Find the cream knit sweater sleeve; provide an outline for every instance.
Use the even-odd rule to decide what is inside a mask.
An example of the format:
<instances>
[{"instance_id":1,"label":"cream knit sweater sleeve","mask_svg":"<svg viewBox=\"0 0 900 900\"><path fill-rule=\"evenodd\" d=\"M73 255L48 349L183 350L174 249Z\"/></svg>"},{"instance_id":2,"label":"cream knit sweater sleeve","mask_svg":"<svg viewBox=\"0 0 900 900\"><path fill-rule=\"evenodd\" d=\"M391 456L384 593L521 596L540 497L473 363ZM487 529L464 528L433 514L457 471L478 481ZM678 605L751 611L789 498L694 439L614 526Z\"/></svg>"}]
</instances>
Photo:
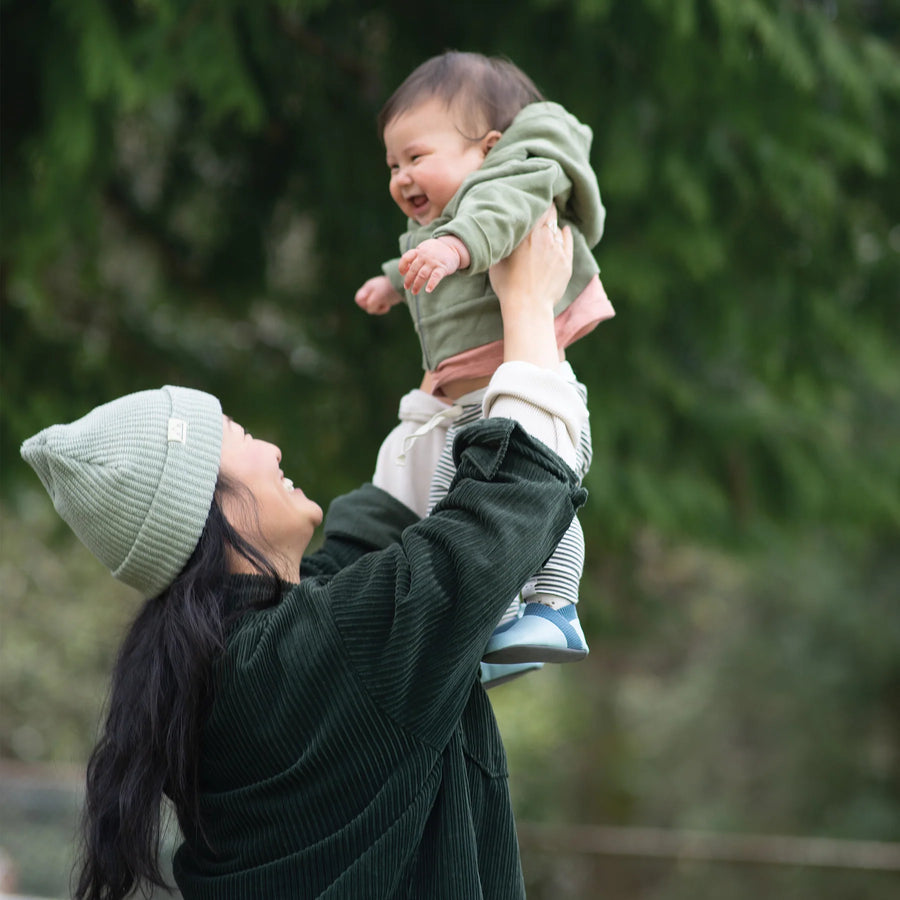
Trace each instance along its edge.
<instances>
[{"instance_id":1,"label":"cream knit sweater sleeve","mask_svg":"<svg viewBox=\"0 0 900 900\"><path fill-rule=\"evenodd\" d=\"M540 440L563 459L573 469L576 465L576 448L582 428L588 417L588 411L572 384L560 373L519 361L506 362L496 370L487 389L483 403L484 417L502 417L514 419L532 436Z\"/></svg>"}]
</instances>

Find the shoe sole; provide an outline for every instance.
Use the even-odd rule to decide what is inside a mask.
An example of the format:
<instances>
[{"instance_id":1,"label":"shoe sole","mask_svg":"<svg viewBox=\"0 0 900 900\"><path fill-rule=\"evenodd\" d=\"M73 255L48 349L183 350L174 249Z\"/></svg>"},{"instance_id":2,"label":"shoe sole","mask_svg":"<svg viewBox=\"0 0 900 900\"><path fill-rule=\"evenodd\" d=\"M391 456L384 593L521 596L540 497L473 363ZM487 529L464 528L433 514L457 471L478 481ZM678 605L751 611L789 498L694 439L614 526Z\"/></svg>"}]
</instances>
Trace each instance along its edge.
<instances>
[{"instance_id":1,"label":"shoe sole","mask_svg":"<svg viewBox=\"0 0 900 900\"><path fill-rule=\"evenodd\" d=\"M481 682L483 687L487 690L516 679L531 672L535 672L539 671L543 668L543 664L529 662L523 665L499 667L491 673L495 676L486 680L484 677L486 665L482 666L482 675Z\"/></svg>"},{"instance_id":2,"label":"shoe sole","mask_svg":"<svg viewBox=\"0 0 900 900\"><path fill-rule=\"evenodd\" d=\"M494 664L509 664L535 662L562 663L568 663L580 661L588 655L588 650L579 648L572 649L568 648L550 647L543 645L527 645L517 644L486 653L482 658L484 662Z\"/></svg>"},{"instance_id":3,"label":"shoe sole","mask_svg":"<svg viewBox=\"0 0 900 900\"><path fill-rule=\"evenodd\" d=\"M487 682L481 682L485 690L490 690L494 688L507 683L523 676L533 671L539 671L534 669L529 669L516 672L497 678L491 680Z\"/></svg>"}]
</instances>

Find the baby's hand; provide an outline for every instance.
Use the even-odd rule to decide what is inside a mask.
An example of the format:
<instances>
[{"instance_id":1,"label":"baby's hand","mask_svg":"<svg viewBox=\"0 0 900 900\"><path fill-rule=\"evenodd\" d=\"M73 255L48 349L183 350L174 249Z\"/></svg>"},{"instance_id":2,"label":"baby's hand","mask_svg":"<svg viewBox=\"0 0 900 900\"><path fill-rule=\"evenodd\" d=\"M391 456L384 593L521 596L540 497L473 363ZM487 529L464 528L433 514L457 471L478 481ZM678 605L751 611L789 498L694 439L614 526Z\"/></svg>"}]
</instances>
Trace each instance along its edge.
<instances>
[{"instance_id":1,"label":"baby's hand","mask_svg":"<svg viewBox=\"0 0 900 900\"><path fill-rule=\"evenodd\" d=\"M430 238L402 255L399 264L399 273L405 276L404 287L416 295L424 287L427 293L432 292L444 277L455 273L458 269L467 267L469 260L465 246L458 238L452 237Z\"/></svg>"},{"instance_id":2,"label":"baby's hand","mask_svg":"<svg viewBox=\"0 0 900 900\"><path fill-rule=\"evenodd\" d=\"M358 306L371 315L384 315L395 305L401 302L403 298L393 287L387 276L382 275L368 279L358 291L355 296L355 301Z\"/></svg>"}]
</instances>

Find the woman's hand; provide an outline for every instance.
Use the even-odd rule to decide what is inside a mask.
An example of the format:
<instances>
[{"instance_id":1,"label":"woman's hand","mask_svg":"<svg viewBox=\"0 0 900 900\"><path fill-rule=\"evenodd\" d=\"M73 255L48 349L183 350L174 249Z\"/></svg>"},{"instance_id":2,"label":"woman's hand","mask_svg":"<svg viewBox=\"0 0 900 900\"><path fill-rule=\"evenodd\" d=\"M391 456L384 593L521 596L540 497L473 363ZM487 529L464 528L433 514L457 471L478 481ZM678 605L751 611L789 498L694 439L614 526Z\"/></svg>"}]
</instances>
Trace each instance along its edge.
<instances>
[{"instance_id":1,"label":"woman's hand","mask_svg":"<svg viewBox=\"0 0 900 900\"><path fill-rule=\"evenodd\" d=\"M500 301L504 330L504 361L520 360L547 368L556 368L559 360L553 321L553 307L562 296L571 276L572 266L572 236L569 228L558 229L556 208L551 206L532 231L508 257L490 268L490 281Z\"/></svg>"}]
</instances>

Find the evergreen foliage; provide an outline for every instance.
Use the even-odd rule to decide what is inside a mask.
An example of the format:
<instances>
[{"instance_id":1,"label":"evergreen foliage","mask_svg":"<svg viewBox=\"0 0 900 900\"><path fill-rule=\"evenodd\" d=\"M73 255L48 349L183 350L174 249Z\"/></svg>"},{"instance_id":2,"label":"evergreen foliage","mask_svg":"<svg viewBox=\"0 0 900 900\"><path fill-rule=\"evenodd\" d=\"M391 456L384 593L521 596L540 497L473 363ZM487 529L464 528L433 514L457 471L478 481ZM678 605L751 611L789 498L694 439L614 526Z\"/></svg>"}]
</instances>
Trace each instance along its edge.
<instances>
[{"instance_id":1,"label":"evergreen foliage","mask_svg":"<svg viewBox=\"0 0 900 900\"><path fill-rule=\"evenodd\" d=\"M508 54L595 129L594 157L609 214L607 234L596 252L619 316L571 352L595 400L594 430L601 463L591 475L592 511L621 540L647 521L670 532L732 538L757 520L806 523L823 517L873 521L890 530L900 522L900 501L879 486L898 481L898 369L892 331L900 267L896 166L900 91L895 4L701 0L519 4L515 10L461 6L438 12L427 30L403 3L204 3L4 2L3 206L4 214L4 452L49 419L71 416L121 390L178 380L217 390L234 414L267 422L295 396L277 434L310 464L338 458L325 494L364 476L379 434L390 424L397 397L418 378L414 343L401 310L382 322L362 316L351 301L356 286L390 254L401 223L387 196L373 116L390 89L422 58L451 44Z\"/></svg>"},{"instance_id":2,"label":"evergreen foliage","mask_svg":"<svg viewBox=\"0 0 900 900\"><path fill-rule=\"evenodd\" d=\"M420 378L418 347L404 309L373 319L356 309L352 294L395 250L403 222L391 202L374 116L390 92L417 63L449 47L507 55L594 130L593 157L607 211L607 230L595 253L617 314L568 354L589 389L595 455L583 521L589 551L582 610L593 652L584 666L542 675L533 694L514 686L496 700L510 743L518 808L525 816L900 839L900 624L896 586L900 535L900 166L900 2L896 0L524 0L516 4L420 4L347 0L2 0L2 156L0 162L2 355L0 359L4 613L29 643L4 654L4 682L14 688L0 753L28 756L28 737L45 741L35 758L69 758L84 751L98 681L66 683L65 670L102 671L96 646L71 623L106 602L106 593L59 617L39 613L92 588L79 564L55 566L56 534L16 499L34 477L18 460L17 446L28 434L130 390L179 383L214 391L232 416L283 446L286 473L322 502L370 476L377 445L394 420L397 401ZM571 761L579 780L533 782L536 760ZM727 895L707 874L652 896ZM27 662L44 645L61 655L38 676ZM41 703L50 698L31 731L17 729ZM542 697L554 714L534 716Z\"/></svg>"}]
</instances>

